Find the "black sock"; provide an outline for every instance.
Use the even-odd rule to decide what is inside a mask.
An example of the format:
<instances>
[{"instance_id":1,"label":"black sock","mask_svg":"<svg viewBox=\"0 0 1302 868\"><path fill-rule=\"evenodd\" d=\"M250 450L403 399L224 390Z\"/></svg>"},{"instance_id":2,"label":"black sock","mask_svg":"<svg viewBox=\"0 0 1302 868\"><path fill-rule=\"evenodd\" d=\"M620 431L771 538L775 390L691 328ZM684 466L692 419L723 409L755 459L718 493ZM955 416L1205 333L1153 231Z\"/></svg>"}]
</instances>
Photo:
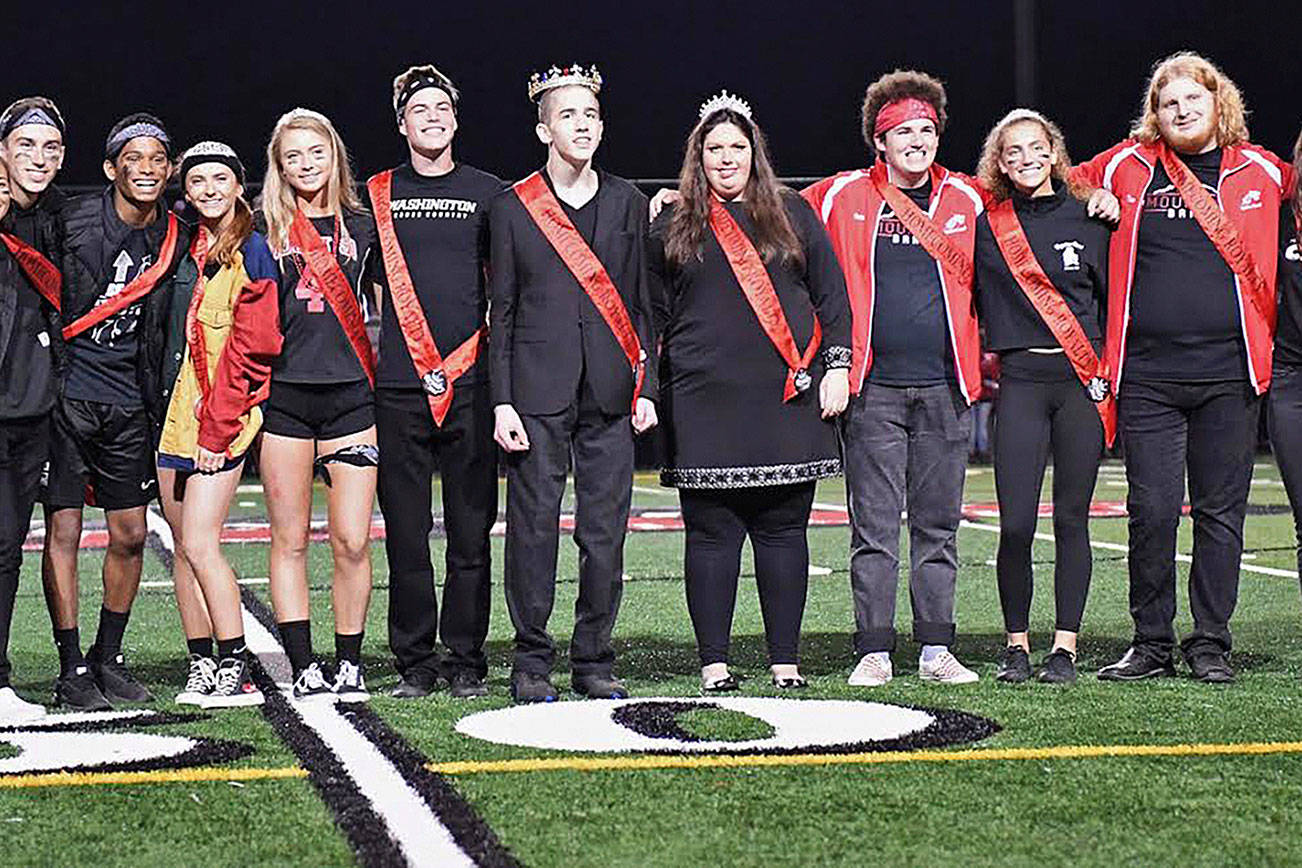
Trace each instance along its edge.
<instances>
[{"instance_id":1,"label":"black sock","mask_svg":"<svg viewBox=\"0 0 1302 868\"><path fill-rule=\"evenodd\" d=\"M209 658L213 657L213 642L209 637L194 639L187 639L188 654Z\"/></svg>"},{"instance_id":2,"label":"black sock","mask_svg":"<svg viewBox=\"0 0 1302 868\"><path fill-rule=\"evenodd\" d=\"M335 633L335 640L336 658L340 661L346 661L356 664L360 664L361 649L363 637L363 632L348 634Z\"/></svg>"},{"instance_id":3,"label":"black sock","mask_svg":"<svg viewBox=\"0 0 1302 868\"><path fill-rule=\"evenodd\" d=\"M60 660L60 675L67 675L86 662L80 647L79 631L77 627L66 629L54 629L54 639Z\"/></svg>"},{"instance_id":4,"label":"black sock","mask_svg":"<svg viewBox=\"0 0 1302 868\"><path fill-rule=\"evenodd\" d=\"M217 651L218 655L221 660L238 657L243 659L246 650L244 635L239 636L228 640L217 640Z\"/></svg>"},{"instance_id":5,"label":"black sock","mask_svg":"<svg viewBox=\"0 0 1302 868\"><path fill-rule=\"evenodd\" d=\"M102 607L95 645L97 652L97 660L110 660L120 653L123 637L129 617L130 612L118 613Z\"/></svg>"},{"instance_id":6,"label":"black sock","mask_svg":"<svg viewBox=\"0 0 1302 868\"><path fill-rule=\"evenodd\" d=\"M312 663L312 648L310 626L310 620L279 622L277 626L289 660L295 678Z\"/></svg>"}]
</instances>

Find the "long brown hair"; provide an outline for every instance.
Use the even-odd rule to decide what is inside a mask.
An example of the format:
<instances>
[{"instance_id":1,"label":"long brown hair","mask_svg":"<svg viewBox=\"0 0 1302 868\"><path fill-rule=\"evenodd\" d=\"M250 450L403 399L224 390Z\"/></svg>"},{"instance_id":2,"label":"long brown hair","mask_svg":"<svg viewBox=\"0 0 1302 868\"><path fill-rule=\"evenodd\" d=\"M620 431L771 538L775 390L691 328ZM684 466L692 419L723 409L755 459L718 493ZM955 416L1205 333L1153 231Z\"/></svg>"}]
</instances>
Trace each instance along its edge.
<instances>
[{"instance_id":1,"label":"long brown hair","mask_svg":"<svg viewBox=\"0 0 1302 868\"><path fill-rule=\"evenodd\" d=\"M1153 143L1162 138L1157 115L1160 90L1173 80L1186 77L1195 81L1212 93L1217 111L1216 139L1219 147L1232 146L1248 141L1249 135L1246 120L1247 113L1241 93L1235 84L1222 70L1209 60L1194 52L1178 52L1161 60L1155 65L1149 79L1141 107L1141 112L1131 131L1133 137L1145 143Z\"/></svg>"},{"instance_id":2,"label":"long brown hair","mask_svg":"<svg viewBox=\"0 0 1302 868\"><path fill-rule=\"evenodd\" d=\"M785 261L803 264L804 256L800 241L792 226L782 196L793 194L779 183L771 163L763 134L753 121L734 110L725 108L712 112L699 121L688 136L684 161L680 172L678 190L679 196L666 237L665 248L667 260L678 266L702 256L703 240L707 231L712 193L705 175L703 162L704 140L711 130L725 123L733 124L747 137L752 149L751 171L743 195L744 206L756 229L755 245L762 259L767 262L777 256Z\"/></svg>"},{"instance_id":3,"label":"long brown hair","mask_svg":"<svg viewBox=\"0 0 1302 868\"><path fill-rule=\"evenodd\" d=\"M1300 132L1293 151L1293 162L1294 176L1291 190L1289 191L1296 223L1300 227L1302 227L1302 132Z\"/></svg>"},{"instance_id":4,"label":"long brown hair","mask_svg":"<svg viewBox=\"0 0 1302 868\"><path fill-rule=\"evenodd\" d=\"M977 169L977 177L997 202L1007 199L1013 195L1014 185L1000 169L999 160L1003 145L1003 136L1013 125L1023 122L1037 123L1043 130L1057 159L1051 170L1051 175L1056 185L1067 188L1072 195L1082 199L1087 198L1089 189L1072 181L1069 174L1071 160L1068 154L1065 139L1059 127L1039 112L1024 108L1017 108L1008 113L994 125L985 139Z\"/></svg>"},{"instance_id":5,"label":"long brown hair","mask_svg":"<svg viewBox=\"0 0 1302 868\"><path fill-rule=\"evenodd\" d=\"M232 207L233 213L233 220L209 241L208 259L225 267L231 264L235 254L251 236L254 228L253 214L249 205L242 196L237 196Z\"/></svg>"}]
</instances>

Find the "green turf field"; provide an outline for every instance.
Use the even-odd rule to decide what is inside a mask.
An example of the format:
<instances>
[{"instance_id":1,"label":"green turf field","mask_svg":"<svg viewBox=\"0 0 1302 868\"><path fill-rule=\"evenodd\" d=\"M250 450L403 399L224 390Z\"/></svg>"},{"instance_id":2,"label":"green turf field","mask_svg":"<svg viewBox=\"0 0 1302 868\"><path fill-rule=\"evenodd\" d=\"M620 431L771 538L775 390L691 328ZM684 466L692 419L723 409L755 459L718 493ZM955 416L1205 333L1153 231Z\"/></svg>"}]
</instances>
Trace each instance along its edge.
<instances>
[{"instance_id":1,"label":"green turf field","mask_svg":"<svg viewBox=\"0 0 1302 868\"><path fill-rule=\"evenodd\" d=\"M1120 655L1130 638L1124 553L1096 549L1094 580L1081 639L1081 682L1072 688L998 685L991 679L1003 636L992 566L997 538L988 521L961 530L957 655L982 674L980 683L958 687L926 686L916 678L917 646L902 640L893 684L873 691L849 687L851 610L844 527L810 529L811 562L832 572L811 578L804 627L802 670L811 683L800 699L858 699L967 712L995 720L1002 730L981 742L937 748L930 759L909 754L902 761L748 762L732 766L566 768L574 753L489 744L453 730L462 715L506 706L510 627L497 582L490 640L490 697L460 702L444 694L405 703L382 695L397 682L385 648L386 570L382 544L373 546L376 588L365 645L374 712L433 765L460 762L450 780L516 860L525 865L1009 865L1292 864L1302 861L1302 725L1302 646L1297 578L1244 571L1235 628L1237 685L1199 685L1185 678L1124 685L1099 684L1090 672ZM265 864L330 865L353 863L354 852L311 783L300 776L262 778L263 770L301 776L298 760L257 710L234 710L149 730L241 742L253 752L219 767L236 779L96 783L0 778L1 863L19 865ZM630 533L626 551L627 584L617 632L618 669L636 696L697 696L697 661L681 583L682 533ZM142 589L127 635L128 658L168 712L184 677L184 644L169 590ZM28 553L13 631L14 687L29 698L48 697L56 665L35 555ZM734 628L734 671L744 675L743 696L770 696L758 605L747 560ZM1280 571L1296 570L1292 515L1269 509L1248 518L1246 565ZM1037 593L1031 620L1035 660L1046 651L1052 625L1052 543L1035 546ZM764 737L765 723L736 713L694 712L679 719L689 731L724 741ZM316 648L330 652L328 548L317 544L311 554ZM566 638L572 623L577 556L564 536L553 634ZM83 638L94 634L100 551L83 553ZM228 547L236 572L247 579L266 577L266 546L246 544ZM1286 504L1274 466L1259 463L1251 499L1256 507ZM675 509L676 497L640 475L634 505ZM1096 500L1125 500L1124 474L1113 464L1100 477ZM989 468L971 469L965 501L994 501ZM1095 519L1091 530L1098 543L1125 543L1125 519ZM259 493L251 486L238 496L242 516L265 515ZM500 760L559 759L551 768L506 771ZM146 554L145 582L166 582L166 570L155 554ZM844 503L838 480L820 487L819 503ZM1177 754L1177 745L1224 745L1216 755ZM902 582L898 625L908 636L907 582ZM560 658L556 684L568 687L568 660ZM1178 631L1190 628L1182 587ZM1188 520L1182 525L1180 552L1190 551ZM495 576L500 578L501 538L494 540ZM439 564L442 541L430 544Z\"/></svg>"}]
</instances>

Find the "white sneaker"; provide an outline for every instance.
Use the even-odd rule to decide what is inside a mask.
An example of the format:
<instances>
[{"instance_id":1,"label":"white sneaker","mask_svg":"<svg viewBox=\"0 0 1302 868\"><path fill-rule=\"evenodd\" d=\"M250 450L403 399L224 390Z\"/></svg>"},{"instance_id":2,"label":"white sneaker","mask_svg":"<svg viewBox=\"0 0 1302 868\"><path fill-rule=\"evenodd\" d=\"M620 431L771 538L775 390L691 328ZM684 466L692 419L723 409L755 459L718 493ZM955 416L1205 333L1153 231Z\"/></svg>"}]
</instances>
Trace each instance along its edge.
<instances>
[{"instance_id":1,"label":"white sneaker","mask_svg":"<svg viewBox=\"0 0 1302 868\"><path fill-rule=\"evenodd\" d=\"M217 662L212 658L197 654L191 654L189 660L189 668L184 690L175 697L175 704L202 706L204 699L216 688L216 680Z\"/></svg>"},{"instance_id":2,"label":"white sneaker","mask_svg":"<svg viewBox=\"0 0 1302 868\"><path fill-rule=\"evenodd\" d=\"M863 656L847 680L848 684L853 686L868 687L882 686L891 681L893 677L892 663L889 656L875 653L870 653Z\"/></svg>"},{"instance_id":3,"label":"white sneaker","mask_svg":"<svg viewBox=\"0 0 1302 868\"><path fill-rule=\"evenodd\" d=\"M333 691L340 702L357 702L369 700L370 695L365 686L364 679L360 665L344 660L338 662Z\"/></svg>"},{"instance_id":4,"label":"white sneaker","mask_svg":"<svg viewBox=\"0 0 1302 868\"><path fill-rule=\"evenodd\" d=\"M11 687L7 686L0 689L0 724L16 724L27 723L42 719L46 716L46 710L44 706L26 701L19 697Z\"/></svg>"},{"instance_id":5,"label":"white sneaker","mask_svg":"<svg viewBox=\"0 0 1302 868\"><path fill-rule=\"evenodd\" d=\"M966 667L949 650L942 650L929 662L919 659L919 677L925 681L932 681L945 684L964 684L979 681L979 675Z\"/></svg>"}]
</instances>

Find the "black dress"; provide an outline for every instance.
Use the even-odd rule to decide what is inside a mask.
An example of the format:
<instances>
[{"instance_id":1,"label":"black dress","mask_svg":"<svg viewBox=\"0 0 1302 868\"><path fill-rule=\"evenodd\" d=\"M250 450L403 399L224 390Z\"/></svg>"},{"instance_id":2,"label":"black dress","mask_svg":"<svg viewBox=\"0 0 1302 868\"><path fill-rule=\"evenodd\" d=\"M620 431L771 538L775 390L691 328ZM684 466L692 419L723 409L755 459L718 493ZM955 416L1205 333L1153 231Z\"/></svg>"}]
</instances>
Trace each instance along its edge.
<instances>
[{"instance_id":1,"label":"black dress","mask_svg":"<svg viewBox=\"0 0 1302 868\"><path fill-rule=\"evenodd\" d=\"M810 341L816 315L823 331L821 348L810 368L812 386L789 402L782 401L788 368L759 323L713 233L706 230L701 259L678 267L665 260L664 243L673 210L667 208L653 224L647 253L657 331L661 336L661 420L668 443L661 484L681 488L722 489L795 484L841 473L833 423L820 419L819 384L826 366L849 367L850 314L844 277L826 232L808 204L797 196L784 194L787 211L804 250L804 263L786 263L776 257L765 265L800 352ZM755 229L742 202L725 203L725 207L749 238Z\"/></svg>"}]
</instances>

